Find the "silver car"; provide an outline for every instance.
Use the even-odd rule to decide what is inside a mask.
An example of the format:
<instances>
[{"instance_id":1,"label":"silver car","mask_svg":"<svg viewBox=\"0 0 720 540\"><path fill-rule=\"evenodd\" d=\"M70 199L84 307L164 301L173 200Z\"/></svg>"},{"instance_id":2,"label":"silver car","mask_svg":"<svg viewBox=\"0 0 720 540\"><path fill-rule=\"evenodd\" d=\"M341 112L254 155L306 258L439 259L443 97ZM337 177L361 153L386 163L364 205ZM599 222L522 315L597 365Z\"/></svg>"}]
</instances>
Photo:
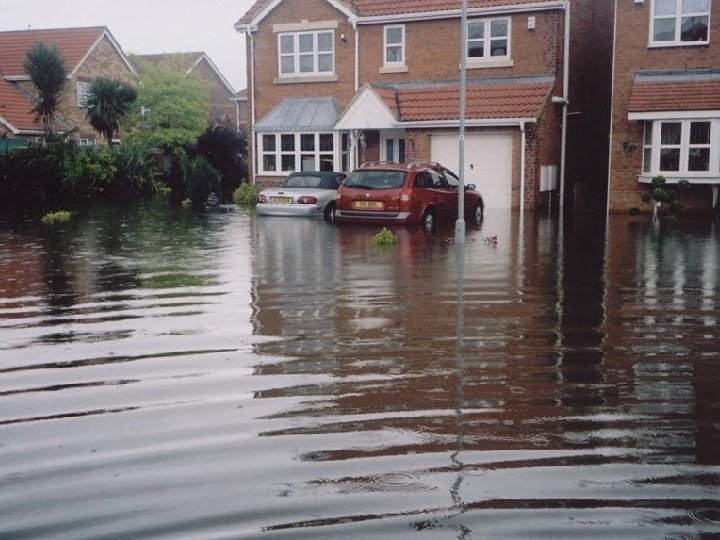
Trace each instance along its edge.
<instances>
[{"instance_id":1,"label":"silver car","mask_svg":"<svg viewBox=\"0 0 720 540\"><path fill-rule=\"evenodd\" d=\"M329 222L334 222L337 189L346 176L344 173L336 172L303 171L291 173L280 187L266 189L260 192L256 207L258 215L316 217L321 217Z\"/></svg>"}]
</instances>

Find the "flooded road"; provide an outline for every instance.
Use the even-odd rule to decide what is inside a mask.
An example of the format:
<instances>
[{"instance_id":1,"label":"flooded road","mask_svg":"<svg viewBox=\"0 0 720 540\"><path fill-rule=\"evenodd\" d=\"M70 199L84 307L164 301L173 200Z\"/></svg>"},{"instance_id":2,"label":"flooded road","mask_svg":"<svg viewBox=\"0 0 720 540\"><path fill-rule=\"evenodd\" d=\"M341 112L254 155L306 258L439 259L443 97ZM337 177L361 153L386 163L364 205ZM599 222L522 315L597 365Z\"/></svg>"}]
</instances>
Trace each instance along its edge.
<instances>
[{"instance_id":1,"label":"flooded road","mask_svg":"<svg viewBox=\"0 0 720 540\"><path fill-rule=\"evenodd\" d=\"M657 224L644 217L618 217L608 223L527 216L488 213L480 229L469 227L465 251L456 249L451 228L429 236L418 229L397 229L398 245L383 249L370 244L377 227L331 227L319 221L258 217L247 211L204 214L157 205L120 210L94 209L63 228L0 227L0 538L314 538L713 538L720 534L720 233L710 218Z\"/></svg>"}]
</instances>

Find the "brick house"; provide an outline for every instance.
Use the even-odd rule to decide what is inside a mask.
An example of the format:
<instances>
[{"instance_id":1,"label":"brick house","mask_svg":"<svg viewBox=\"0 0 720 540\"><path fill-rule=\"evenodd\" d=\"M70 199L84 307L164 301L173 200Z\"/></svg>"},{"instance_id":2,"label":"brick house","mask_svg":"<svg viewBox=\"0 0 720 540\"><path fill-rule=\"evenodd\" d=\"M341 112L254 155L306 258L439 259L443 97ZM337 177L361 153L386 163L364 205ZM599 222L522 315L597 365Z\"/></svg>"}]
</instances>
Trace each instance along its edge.
<instances>
[{"instance_id":1,"label":"brick house","mask_svg":"<svg viewBox=\"0 0 720 540\"><path fill-rule=\"evenodd\" d=\"M330 0L258 0L234 27L247 35L248 93L254 176L259 185L276 184L289 171L304 169L349 170L365 160L414 161L436 160L457 171L459 150L458 131L459 122L461 2L418 0L391 2L384 0L355 0L348 3ZM566 187L563 161L566 139L581 148L588 135L579 129L598 111L598 103L609 102L609 84L596 81L609 78L612 14L611 2L590 0L469 0L466 51L467 81L465 182L477 184L490 208L538 208L552 203ZM593 70L577 71L580 76L573 78L573 62L589 64L597 58ZM593 161L605 163L601 144L595 146ZM569 200L573 181L569 179L564 199ZM583 54L566 54L572 44ZM606 180L601 165L599 182ZM601 55L608 52L605 65Z\"/></svg>"},{"instance_id":2,"label":"brick house","mask_svg":"<svg viewBox=\"0 0 720 540\"><path fill-rule=\"evenodd\" d=\"M209 101L210 109L208 120L209 125L221 125L229 129L238 131L239 123L238 108L236 102L236 92L215 64L205 52L186 52L184 53L174 53L143 55L138 55L134 58L154 64L165 63L178 67L187 75L194 75L207 82L209 86Z\"/></svg>"},{"instance_id":3,"label":"brick house","mask_svg":"<svg viewBox=\"0 0 720 540\"><path fill-rule=\"evenodd\" d=\"M641 201L653 177L661 175L672 185L684 178L692 185L682 199L684 205L694 209L717 208L720 179L720 38L720 2L708 0L616 0L617 18L614 49L610 166L608 182L608 211L625 212L634 207L649 211L651 203Z\"/></svg>"},{"instance_id":4,"label":"brick house","mask_svg":"<svg viewBox=\"0 0 720 540\"><path fill-rule=\"evenodd\" d=\"M95 145L98 136L86 118L85 98L92 83L99 76L131 83L135 72L118 43L106 27L83 27L79 28L47 29L0 32L0 137L11 139L34 139L43 135L42 125L35 121L32 111L35 89L25 69L27 51L36 43L41 41L50 47L56 46L64 61L67 74L67 81L58 109L58 126L61 131L77 130L72 136L82 145Z\"/></svg>"}]
</instances>

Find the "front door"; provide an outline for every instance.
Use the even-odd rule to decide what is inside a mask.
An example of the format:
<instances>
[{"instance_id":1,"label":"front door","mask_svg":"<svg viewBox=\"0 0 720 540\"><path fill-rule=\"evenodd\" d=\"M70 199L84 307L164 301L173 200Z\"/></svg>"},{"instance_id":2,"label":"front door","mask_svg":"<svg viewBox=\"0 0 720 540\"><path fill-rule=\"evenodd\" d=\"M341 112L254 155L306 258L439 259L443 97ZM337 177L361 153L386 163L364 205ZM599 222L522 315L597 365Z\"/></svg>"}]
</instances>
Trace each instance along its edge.
<instances>
[{"instance_id":1,"label":"front door","mask_svg":"<svg viewBox=\"0 0 720 540\"><path fill-rule=\"evenodd\" d=\"M390 162L403 163L405 162L405 135L404 131L398 131L395 130L383 132L381 139L381 160Z\"/></svg>"}]
</instances>

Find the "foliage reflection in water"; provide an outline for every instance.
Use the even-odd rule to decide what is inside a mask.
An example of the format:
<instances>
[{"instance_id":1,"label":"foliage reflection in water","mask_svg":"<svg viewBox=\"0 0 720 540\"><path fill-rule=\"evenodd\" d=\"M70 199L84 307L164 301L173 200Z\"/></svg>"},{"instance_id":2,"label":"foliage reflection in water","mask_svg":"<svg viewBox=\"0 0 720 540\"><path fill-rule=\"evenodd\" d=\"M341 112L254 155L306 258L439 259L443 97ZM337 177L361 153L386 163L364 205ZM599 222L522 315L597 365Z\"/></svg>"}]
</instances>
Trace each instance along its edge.
<instances>
[{"instance_id":1,"label":"foliage reflection in water","mask_svg":"<svg viewBox=\"0 0 720 540\"><path fill-rule=\"evenodd\" d=\"M720 533L720 427L719 249L716 225L711 222L668 224L614 217L607 228L593 221L525 218L488 211L481 229L469 229L465 251L459 253L448 230L429 235L418 229L398 229L392 250L371 245L377 228L329 226L319 221L256 217L246 211L201 214L146 205L128 209L97 209L58 230L7 226L0 237L0 393L0 537L330 537L408 537L420 532L438 538L549 537L688 537Z\"/></svg>"}]
</instances>

